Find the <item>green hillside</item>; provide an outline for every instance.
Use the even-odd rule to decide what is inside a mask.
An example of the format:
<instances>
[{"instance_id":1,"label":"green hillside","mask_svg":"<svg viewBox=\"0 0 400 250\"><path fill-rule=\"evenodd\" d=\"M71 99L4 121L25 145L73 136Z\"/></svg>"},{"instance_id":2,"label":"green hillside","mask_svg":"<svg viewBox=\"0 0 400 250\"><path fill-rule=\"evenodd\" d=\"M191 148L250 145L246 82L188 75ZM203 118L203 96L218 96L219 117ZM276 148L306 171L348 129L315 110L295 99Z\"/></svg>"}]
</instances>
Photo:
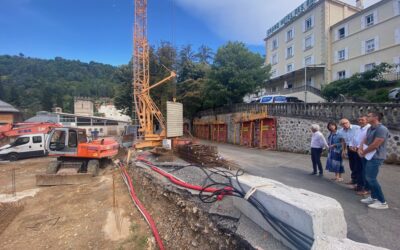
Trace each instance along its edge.
<instances>
[{"instance_id":1,"label":"green hillside","mask_svg":"<svg viewBox=\"0 0 400 250\"><path fill-rule=\"evenodd\" d=\"M73 112L73 100L74 96L96 97L113 97L118 82L114 77L117 68L113 66L94 62L84 63L77 60L67 60L60 57L57 57L52 60L46 60L26 57L22 55L16 56L4 55L0 57L0 99L9 103L21 110L26 117L32 116L38 111L43 110L50 111L53 106L57 106L62 107L65 112Z\"/></svg>"}]
</instances>

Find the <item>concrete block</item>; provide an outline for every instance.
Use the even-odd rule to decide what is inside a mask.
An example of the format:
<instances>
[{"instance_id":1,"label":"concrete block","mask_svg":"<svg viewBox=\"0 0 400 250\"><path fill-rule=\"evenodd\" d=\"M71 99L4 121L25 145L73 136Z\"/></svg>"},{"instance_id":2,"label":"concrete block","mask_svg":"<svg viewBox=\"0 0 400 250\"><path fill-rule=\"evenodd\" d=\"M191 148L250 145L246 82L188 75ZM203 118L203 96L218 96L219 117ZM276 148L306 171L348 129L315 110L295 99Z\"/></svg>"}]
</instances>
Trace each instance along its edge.
<instances>
[{"instance_id":1,"label":"concrete block","mask_svg":"<svg viewBox=\"0 0 400 250\"><path fill-rule=\"evenodd\" d=\"M346 238L347 234L347 226L341 205L334 199L302 189L295 188L287 186L282 183L273 180L255 176L247 175L242 175L238 179L245 193L253 187L257 187L257 190L251 195L255 198L275 217L313 238L324 235L340 238ZM293 249L297 249L297 247L292 245L288 242L268 224L259 212L248 202L244 199L235 198L234 205L244 214L259 225L266 231L270 232L274 237L281 241L287 246ZM233 179L234 187L239 188L235 178Z\"/></svg>"},{"instance_id":2,"label":"concrete block","mask_svg":"<svg viewBox=\"0 0 400 250\"><path fill-rule=\"evenodd\" d=\"M361 243L356 242L346 238L347 239L340 239L328 236L318 236L315 240L311 250L318 250L322 249L327 250L335 250L339 249L344 250L388 250L388 249L367 244Z\"/></svg>"}]
</instances>

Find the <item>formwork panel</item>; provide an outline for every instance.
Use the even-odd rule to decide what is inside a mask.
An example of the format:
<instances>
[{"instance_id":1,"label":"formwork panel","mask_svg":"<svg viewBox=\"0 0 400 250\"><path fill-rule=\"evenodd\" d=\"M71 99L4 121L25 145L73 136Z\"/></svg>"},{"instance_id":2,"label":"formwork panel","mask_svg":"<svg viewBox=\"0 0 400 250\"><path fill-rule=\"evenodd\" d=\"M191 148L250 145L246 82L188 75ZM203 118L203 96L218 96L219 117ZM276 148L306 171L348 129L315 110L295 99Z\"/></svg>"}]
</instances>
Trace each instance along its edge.
<instances>
[{"instance_id":1,"label":"formwork panel","mask_svg":"<svg viewBox=\"0 0 400 250\"><path fill-rule=\"evenodd\" d=\"M276 149L277 145L277 140L276 123L276 119L274 118L265 118L260 121L261 123L261 131L260 147L263 148Z\"/></svg>"},{"instance_id":2,"label":"formwork panel","mask_svg":"<svg viewBox=\"0 0 400 250\"><path fill-rule=\"evenodd\" d=\"M252 122L242 122L241 127L241 143L239 144L246 146L251 146Z\"/></svg>"}]
</instances>

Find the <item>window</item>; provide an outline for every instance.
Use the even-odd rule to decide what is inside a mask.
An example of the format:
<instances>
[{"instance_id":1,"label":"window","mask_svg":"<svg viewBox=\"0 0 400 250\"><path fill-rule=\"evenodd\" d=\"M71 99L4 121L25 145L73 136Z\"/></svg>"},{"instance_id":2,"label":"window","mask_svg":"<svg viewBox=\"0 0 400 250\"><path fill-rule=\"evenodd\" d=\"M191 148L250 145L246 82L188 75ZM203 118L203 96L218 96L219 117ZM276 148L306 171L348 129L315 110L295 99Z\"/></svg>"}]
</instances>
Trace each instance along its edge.
<instances>
[{"instance_id":1,"label":"window","mask_svg":"<svg viewBox=\"0 0 400 250\"><path fill-rule=\"evenodd\" d=\"M272 41L272 50L274 50L278 48L278 39L276 38L275 37Z\"/></svg>"},{"instance_id":2,"label":"window","mask_svg":"<svg viewBox=\"0 0 400 250\"><path fill-rule=\"evenodd\" d=\"M42 141L42 137L40 136L33 136L32 139L33 139L33 143L41 143Z\"/></svg>"},{"instance_id":3,"label":"window","mask_svg":"<svg viewBox=\"0 0 400 250\"><path fill-rule=\"evenodd\" d=\"M370 64L365 64L364 66L364 70L367 71L372 70L375 66L377 64L373 63L368 63Z\"/></svg>"},{"instance_id":4,"label":"window","mask_svg":"<svg viewBox=\"0 0 400 250\"><path fill-rule=\"evenodd\" d=\"M23 145L29 143L30 139L29 137L21 137L17 139L13 144L15 146Z\"/></svg>"},{"instance_id":5,"label":"window","mask_svg":"<svg viewBox=\"0 0 400 250\"><path fill-rule=\"evenodd\" d=\"M365 17L365 21L366 27L368 27L374 25L374 14L372 13L366 16Z\"/></svg>"},{"instance_id":6,"label":"window","mask_svg":"<svg viewBox=\"0 0 400 250\"><path fill-rule=\"evenodd\" d=\"M309 56L305 58L304 61L305 66L313 64L312 63L312 56Z\"/></svg>"},{"instance_id":7,"label":"window","mask_svg":"<svg viewBox=\"0 0 400 250\"><path fill-rule=\"evenodd\" d=\"M290 58L293 57L293 47L291 46L292 47L288 47L286 53L286 58Z\"/></svg>"},{"instance_id":8,"label":"window","mask_svg":"<svg viewBox=\"0 0 400 250\"><path fill-rule=\"evenodd\" d=\"M313 81L312 82L312 77L307 77L306 81L306 85L311 86Z\"/></svg>"},{"instance_id":9,"label":"window","mask_svg":"<svg viewBox=\"0 0 400 250\"><path fill-rule=\"evenodd\" d=\"M271 71L271 77L276 77L277 73L276 69L275 69Z\"/></svg>"},{"instance_id":10,"label":"window","mask_svg":"<svg viewBox=\"0 0 400 250\"><path fill-rule=\"evenodd\" d=\"M338 32L338 38L341 39L345 37L345 27L343 27L339 29Z\"/></svg>"},{"instance_id":11,"label":"window","mask_svg":"<svg viewBox=\"0 0 400 250\"><path fill-rule=\"evenodd\" d=\"M375 39L369 39L371 40L367 40L365 43L365 51L366 53L370 53L374 51L375 49Z\"/></svg>"},{"instance_id":12,"label":"window","mask_svg":"<svg viewBox=\"0 0 400 250\"><path fill-rule=\"evenodd\" d=\"M306 19L305 18L304 28L305 26L305 31L310 30L313 26L313 21L311 16Z\"/></svg>"},{"instance_id":13,"label":"window","mask_svg":"<svg viewBox=\"0 0 400 250\"><path fill-rule=\"evenodd\" d=\"M278 62L277 54L273 54L271 60L271 64L277 64Z\"/></svg>"},{"instance_id":14,"label":"window","mask_svg":"<svg viewBox=\"0 0 400 250\"><path fill-rule=\"evenodd\" d=\"M287 72L289 72L293 71L293 64L288 64L287 67Z\"/></svg>"},{"instance_id":15,"label":"window","mask_svg":"<svg viewBox=\"0 0 400 250\"><path fill-rule=\"evenodd\" d=\"M344 49L339 51L338 52L338 61L342 61L345 60L346 55L345 54L345 50Z\"/></svg>"},{"instance_id":16,"label":"window","mask_svg":"<svg viewBox=\"0 0 400 250\"><path fill-rule=\"evenodd\" d=\"M306 50L312 48L313 44L312 46L313 42L312 44L312 36L309 36L305 38L304 45Z\"/></svg>"},{"instance_id":17,"label":"window","mask_svg":"<svg viewBox=\"0 0 400 250\"><path fill-rule=\"evenodd\" d=\"M346 77L346 72L344 71L340 71L338 72L337 73L337 77L340 81L340 79L345 79Z\"/></svg>"},{"instance_id":18,"label":"window","mask_svg":"<svg viewBox=\"0 0 400 250\"><path fill-rule=\"evenodd\" d=\"M291 41L293 38L293 29L291 29L287 31L286 36L286 41Z\"/></svg>"}]
</instances>

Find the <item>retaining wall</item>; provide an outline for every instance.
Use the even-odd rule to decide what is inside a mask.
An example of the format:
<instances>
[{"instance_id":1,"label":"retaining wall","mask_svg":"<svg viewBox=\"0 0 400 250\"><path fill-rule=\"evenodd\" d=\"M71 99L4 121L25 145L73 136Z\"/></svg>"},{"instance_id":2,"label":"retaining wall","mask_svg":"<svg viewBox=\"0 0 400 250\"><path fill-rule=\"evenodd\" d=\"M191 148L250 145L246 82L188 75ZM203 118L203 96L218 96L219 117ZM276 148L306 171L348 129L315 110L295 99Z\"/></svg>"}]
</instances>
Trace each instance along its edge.
<instances>
[{"instance_id":1,"label":"retaining wall","mask_svg":"<svg viewBox=\"0 0 400 250\"><path fill-rule=\"evenodd\" d=\"M276 126L277 132L277 150L300 153L309 153L311 136L310 126L314 123L319 124L321 128L321 132L327 137L329 133L326 127L327 121L333 121L338 122L342 118L347 118L354 123L359 116L366 113L370 110L376 110L381 111L385 114L383 124L389 128L389 140L387 146L388 151L386 163L400 163L400 105L396 104L381 105L363 104L291 104L271 104L267 105L257 104L243 104L212 110L200 112L197 120L205 123L215 121L227 123L227 143L239 144L240 140L240 123L235 122L243 113L250 112L261 112L267 110L268 115L276 118L277 122Z\"/></svg>"}]
</instances>

